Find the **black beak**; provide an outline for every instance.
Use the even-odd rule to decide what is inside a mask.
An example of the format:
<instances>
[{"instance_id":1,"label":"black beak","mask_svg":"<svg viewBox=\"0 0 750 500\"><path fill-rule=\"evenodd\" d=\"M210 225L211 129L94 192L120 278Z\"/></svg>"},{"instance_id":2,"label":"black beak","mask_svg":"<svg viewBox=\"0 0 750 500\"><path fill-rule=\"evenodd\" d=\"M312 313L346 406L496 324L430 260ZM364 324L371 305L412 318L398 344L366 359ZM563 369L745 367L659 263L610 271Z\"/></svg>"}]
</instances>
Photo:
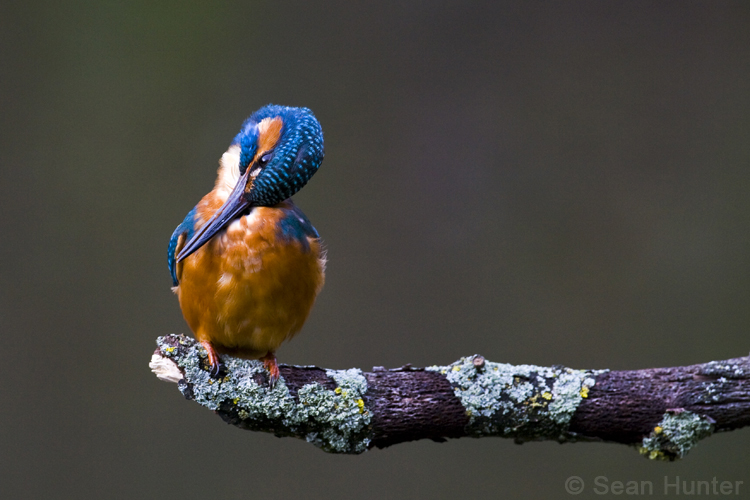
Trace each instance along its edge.
<instances>
[{"instance_id":1,"label":"black beak","mask_svg":"<svg viewBox=\"0 0 750 500\"><path fill-rule=\"evenodd\" d=\"M251 204L245 199L244 195L250 168L248 168L238 181L232 192L224 203L204 226L199 229L181 250L177 256L176 261L180 262L196 251L211 239L214 235L225 227L241 213L245 211Z\"/></svg>"}]
</instances>

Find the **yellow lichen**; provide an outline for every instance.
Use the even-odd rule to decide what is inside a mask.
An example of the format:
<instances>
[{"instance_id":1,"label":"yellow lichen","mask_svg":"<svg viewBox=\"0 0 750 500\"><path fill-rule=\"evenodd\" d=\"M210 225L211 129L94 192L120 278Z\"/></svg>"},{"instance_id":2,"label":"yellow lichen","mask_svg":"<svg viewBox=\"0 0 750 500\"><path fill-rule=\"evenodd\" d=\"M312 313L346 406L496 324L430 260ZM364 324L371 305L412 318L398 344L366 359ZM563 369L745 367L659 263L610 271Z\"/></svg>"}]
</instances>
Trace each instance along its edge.
<instances>
[{"instance_id":1,"label":"yellow lichen","mask_svg":"<svg viewBox=\"0 0 750 500\"><path fill-rule=\"evenodd\" d=\"M583 386L580 391L580 396L583 398L587 398L589 393L589 387L585 386Z\"/></svg>"},{"instance_id":2,"label":"yellow lichen","mask_svg":"<svg viewBox=\"0 0 750 500\"><path fill-rule=\"evenodd\" d=\"M454 366L452 370L455 372L460 371L461 367L457 365L455 366Z\"/></svg>"},{"instance_id":3,"label":"yellow lichen","mask_svg":"<svg viewBox=\"0 0 750 500\"><path fill-rule=\"evenodd\" d=\"M338 387L333 391L337 394L341 394L342 392L342 391L341 387Z\"/></svg>"},{"instance_id":4,"label":"yellow lichen","mask_svg":"<svg viewBox=\"0 0 750 500\"><path fill-rule=\"evenodd\" d=\"M538 407L542 407L545 405L542 403L537 402L538 398L539 398L539 394L535 394L534 396L530 397L528 401L524 402L524 404L528 404L529 403L532 408Z\"/></svg>"},{"instance_id":5,"label":"yellow lichen","mask_svg":"<svg viewBox=\"0 0 750 500\"><path fill-rule=\"evenodd\" d=\"M654 429L654 433L656 434L660 434L663 430L662 427L658 426L657 425Z\"/></svg>"},{"instance_id":6,"label":"yellow lichen","mask_svg":"<svg viewBox=\"0 0 750 500\"><path fill-rule=\"evenodd\" d=\"M663 452L659 451L651 451L649 454L649 459L654 460L658 459L661 460L665 460L666 456Z\"/></svg>"},{"instance_id":7,"label":"yellow lichen","mask_svg":"<svg viewBox=\"0 0 750 500\"><path fill-rule=\"evenodd\" d=\"M357 404L359 408L359 412L362 413L364 412L364 402L361 398L357 400Z\"/></svg>"},{"instance_id":8,"label":"yellow lichen","mask_svg":"<svg viewBox=\"0 0 750 500\"><path fill-rule=\"evenodd\" d=\"M549 392L544 392L542 395L543 398L547 400L551 400L552 398L552 394Z\"/></svg>"},{"instance_id":9,"label":"yellow lichen","mask_svg":"<svg viewBox=\"0 0 750 500\"><path fill-rule=\"evenodd\" d=\"M666 460L667 456L661 451L655 450L651 450L646 447L642 446L638 448L641 455L645 455L651 460Z\"/></svg>"}]
</instances>

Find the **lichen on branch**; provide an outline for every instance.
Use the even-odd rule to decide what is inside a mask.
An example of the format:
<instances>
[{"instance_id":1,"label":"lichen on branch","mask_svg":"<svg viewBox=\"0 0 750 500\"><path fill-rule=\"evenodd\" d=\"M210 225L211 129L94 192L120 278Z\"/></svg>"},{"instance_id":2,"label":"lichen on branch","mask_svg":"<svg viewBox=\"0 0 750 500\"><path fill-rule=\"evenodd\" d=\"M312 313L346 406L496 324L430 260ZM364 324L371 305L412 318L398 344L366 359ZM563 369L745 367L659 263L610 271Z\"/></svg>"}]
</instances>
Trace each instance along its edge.
<instances>
[{"instance_id":1,"label":"lichen on branch","mask_svg":"<svg viewBox=\"0 0 750 500\"><path fill-rule=\"evenodd\" d=\"M466 409L469 420L466 433L475 437L489 436L513 437L518 441L535 440L545 438L561 441L575 440L579 437L569 432L569 423L578 406L595 384L595 377L607 370L592 371L576 370L560 366L546 367L531 365L513 365L486 361L481 355L463 358L447 366L432 366L425 369L438 372L446 376L454 389L454 393Z\"/></svg>"},{"instance_id":2,"label":"lichen on branch","mask_svg":"<svg viewBox=\"0 0 750 500\"><path fill-rule=\"evenodd\" d=\"M512 438L519 442L548 439L561 442L588 441L608 441L633 445L650 459L681 459L697 442L715 432L727 431L750 425L750 360L744 358L680 367L628 371L580 370L557 366L512 365L487 361L481 356L468 356L446 366L386 368L376 367L369 373L356 368L332 371L311 366L280 366L281 379L272 387L262 362L225 356L218 378L212 378L206 352L199 342L179 334L160 337L150 366L160 379L176 383L184 396L216 412L225 421L244 429L302 438L328 452L358 454L374 447L381 448L412 440L496 436Z\"/></svg>"},{"instance_id":3,"label":"lichen on branch","mask_svg":"<svg viewBox=\"0 0 750 500\"><path fill-rule=\"evenodd\" d=\"M272 388L262 362L223 356L224 367L218 379L211 377L208 370L207 354L201 344L182 336L170 336L158 338L159 351L178 366L184 375L178 386L185 397L219 413L228 422L250 430L273 432L279 436L300 436L326 451L337 453L360 453L366 451L369 445L368 428L371 416L364 407L363 396L368 386L360 370L326 370L326 376L335 382L336 387L332 389L315 382L304 385L293 394L282 377Z\"/></svg>"}]
</instances>

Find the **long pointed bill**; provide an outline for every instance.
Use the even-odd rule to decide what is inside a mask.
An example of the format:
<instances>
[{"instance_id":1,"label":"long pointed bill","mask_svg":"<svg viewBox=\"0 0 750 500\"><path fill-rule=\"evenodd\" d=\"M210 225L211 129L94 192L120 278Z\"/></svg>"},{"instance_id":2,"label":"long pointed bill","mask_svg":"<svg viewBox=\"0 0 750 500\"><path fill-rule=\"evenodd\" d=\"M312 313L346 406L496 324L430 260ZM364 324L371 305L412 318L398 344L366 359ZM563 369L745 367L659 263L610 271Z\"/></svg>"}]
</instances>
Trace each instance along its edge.
<instances>
[{"instance_id":1,"label":"long pointed bill","mask_svg":"<svg viewBox=\"0 0 750 500\"><path fill-rule=\"evenodd\" d=\"M180 251L176 259L178 263L196 251L211 239L214 235L225 227L239 214L248 208L251 204L243 197L248 177L249 167L243 176L240 177L234 189L225 202L204 226L199 229Z\"/></svg>"}]
</instances>

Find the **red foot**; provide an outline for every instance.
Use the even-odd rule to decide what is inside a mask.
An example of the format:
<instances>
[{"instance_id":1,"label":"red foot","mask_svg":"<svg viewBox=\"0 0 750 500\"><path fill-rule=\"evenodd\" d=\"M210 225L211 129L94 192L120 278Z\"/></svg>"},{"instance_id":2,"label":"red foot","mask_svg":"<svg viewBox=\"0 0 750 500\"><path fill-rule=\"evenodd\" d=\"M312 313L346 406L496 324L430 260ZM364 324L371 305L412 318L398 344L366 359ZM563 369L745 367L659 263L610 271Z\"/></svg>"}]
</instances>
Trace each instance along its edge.
<instances>
[{"instance_id":1,"label":"red foot","mask_svg":"<svg viewBox=\"0 0 750 500\"><path fill-rule=\"evenodd\" d=\"M280 372L274 352L268 352L266 355L259 359L264 362L264 367L268 370L270 377L270 386L274 387L280 376Z\"/></svg>"},{"instance_id":2,"label":"red foot","mask_svg":"<svg viewBox=\"0 0 750 500\"><path fill-rule=\"evenodd\" d=\"M208 360L211 368L210 371L210 375L215 378L218 377L221 368L221 364L220 359L218 355L211 344L207 341L201 341L202 346L204 347L207 352L208 356Z\"/></svg>"}]
</instances>

